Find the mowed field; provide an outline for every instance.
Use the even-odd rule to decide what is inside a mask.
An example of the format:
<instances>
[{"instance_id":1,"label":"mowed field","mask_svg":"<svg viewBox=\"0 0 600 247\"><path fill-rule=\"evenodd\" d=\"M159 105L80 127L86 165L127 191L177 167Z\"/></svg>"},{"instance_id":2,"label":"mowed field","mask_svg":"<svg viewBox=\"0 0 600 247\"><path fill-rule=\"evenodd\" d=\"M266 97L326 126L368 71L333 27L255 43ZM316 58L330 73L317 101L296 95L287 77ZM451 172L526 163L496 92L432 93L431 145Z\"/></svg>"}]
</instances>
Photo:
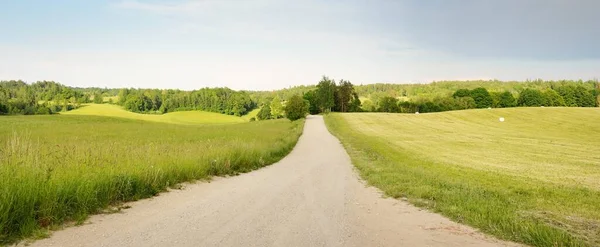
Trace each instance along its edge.
<instances>
[{"instance_id":1,"label":"mowed field","mask_svg":"<svg viewBox=\"0 0 600 247\"><path fill-rule=\"evenodd\" d=\"M187 111L173 112L160 115L161 114L144 114L136 113L125 110L120 106L108 104L86 104L80 108L60 114L63 115L85 115L113 117L165 123L191 125L201 124L224 123L241 123L249 121L249 117L239 117L210 112L200 111ZM252 114L255 116L258 111L255 110L245 116Z\"/></svg>"},{"instance_id":2,"label":"mowed field","mask_svg":"<svg viewBox=\"0 0 600 247\"><path fill-rule=\"evenodd\" d=\"M328 127L343 143L363 178L392 197L405 199L414 204L442 214L456 221L476 227L487 233L506 239L537 246L600 246L600 108L512 108L472 110L425 114L393 114L379 113L331 114L325 117ZM499 117L504 117L506 122L500 122Z\"/></svg>"},{"instance_id":3,"label":"mowed field","mask_svg":"<svg viewBox=\"0 0 600 247\"><path fill-rule=\"evenodd\" d=\"M172 117L166 122L187 124L169 124L123 118L76 115L90 108L86 107L68 114L36 116L0 116L0 245L25 237L40 237L47 234L47 229L55 228L66 222L81 222L90 214L102 212L123 202L153 196L182 182L208 178L213 175L235 174L252 170L275 162L287 155L295 145L302 131L303 121L278 120L229 124L192 124ZM231 116L223 116L218 119L229 119ZM107 104L100 107L112 107Z\"/></svg>"}]
</instances>

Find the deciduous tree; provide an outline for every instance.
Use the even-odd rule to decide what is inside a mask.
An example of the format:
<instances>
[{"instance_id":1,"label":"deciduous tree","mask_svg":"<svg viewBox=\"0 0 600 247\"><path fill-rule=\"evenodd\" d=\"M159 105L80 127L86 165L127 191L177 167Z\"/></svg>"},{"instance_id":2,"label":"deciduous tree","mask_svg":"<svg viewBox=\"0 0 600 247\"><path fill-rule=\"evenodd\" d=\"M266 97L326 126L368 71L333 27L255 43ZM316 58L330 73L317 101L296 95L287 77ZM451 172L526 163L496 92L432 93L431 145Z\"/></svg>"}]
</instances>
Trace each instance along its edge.
<instances>
[{"instance_id":1,"label":"deciduous tree","mask_svg":"<svg viewBox=\"0 0 600 247\"><path fill-rule=\"evenodd\" d=\"M287 102L285 108L286 117L292 121L294 121L303 118L308 114L309 106L309 102L298 95L293 95Z\"/></svg>"}]
</instances>

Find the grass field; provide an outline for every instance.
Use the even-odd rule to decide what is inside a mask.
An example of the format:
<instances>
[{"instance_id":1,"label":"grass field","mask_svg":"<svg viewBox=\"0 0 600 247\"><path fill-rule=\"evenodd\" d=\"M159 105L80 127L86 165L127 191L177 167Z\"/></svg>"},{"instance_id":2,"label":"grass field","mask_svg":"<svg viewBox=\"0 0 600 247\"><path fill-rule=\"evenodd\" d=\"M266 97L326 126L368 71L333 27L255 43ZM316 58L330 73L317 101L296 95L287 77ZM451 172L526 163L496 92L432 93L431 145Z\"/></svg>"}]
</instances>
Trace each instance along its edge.
<instances>
[{"instance_id":1,"label":"grass field","mask_svg":"<svg viewBox=\"0 0 600 247\"><path fill-rule=\"evenodd\" d=\"M242 116L243 119L247 121L250 121L251 118L255 118L260 111L260 108L256 108L258 109L255 109L247 113L246 115Z\"/></svg>"},{"instance_id":2,"label":"grass field","mask_svg":"<svg viewBox=\"0 0 600 247\"><path fill-rule=\"evenodd\" d=\"M114 103L116 103L118 101L119 97L117 96L106 96L108 97L103 97L103 102L108 103L112 101Z\"/></svg>"},{"instance_id":3,"label":"grass field","mask_svg":"<svg viewBox=\"0 0 600 247\"><path fill-rule=\"evenodd\" d=\"M442 214L456 221L477 227L483 231L501 238L537 246L600 246L600 108L513 108L511 109L473 110L426 114L387 114L383 113L343 114L331 114L325 117L328 127L343 143L363 178L389 195L396 198L406 198L409 202ZM498 117L503 117L507 120L501 123Z\"/></svg>"},{"instance_id":4,"label":"grass field","mask_svg":"<svg viewBox=\"0 0 600 247\"><path fill-rule=\"evenodd\" d=\"M144 114L136 113L125 110L120 106L108 104L87 104L82 107L68 112L60 113L64 115L87 115L113 117L156 122L176 124L183 124L187 125L200 124L225 123L237 123L248 122L249 118L247 119L230 115L226 115L217 113L200 111L188 111L174 112L160 115L158 114Z\"/></svg>"},{"instance_id":5,"label":"grass field","mask_svg":"<svg viewBox=\"0 0 600 247\"><path fill-rule=\"evenodd\" d=\"M89 214L98 213L110 206L123 202L152 196L181 182L208 178L212 175L234 174L249 171L275 162L285 156L294 146L302 130L303 121L278 120L219 125L181 125L96 116L70 115L10 116L0 117L0 245L28 236L42 236L50 229L69 221L80 222ZM172 118L175 114L166 122L182 122Z\"/></svg>"}]
</instances>

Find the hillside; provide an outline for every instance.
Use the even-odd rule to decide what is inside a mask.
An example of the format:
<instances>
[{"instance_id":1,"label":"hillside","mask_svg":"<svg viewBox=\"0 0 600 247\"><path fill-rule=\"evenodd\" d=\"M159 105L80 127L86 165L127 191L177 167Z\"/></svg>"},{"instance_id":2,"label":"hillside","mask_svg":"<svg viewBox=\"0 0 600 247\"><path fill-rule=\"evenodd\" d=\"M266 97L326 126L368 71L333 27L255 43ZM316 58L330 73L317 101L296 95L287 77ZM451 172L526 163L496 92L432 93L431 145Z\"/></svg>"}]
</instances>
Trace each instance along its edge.
<instances>
[{"instance_id":1,"label":"hillside","mask_svg":"<svg viewBox=\"0 0 600 247\"><path fill-rule=\"evenodd\" d=\"M465 223L502 238L538 246L598 246L600 242L600 168L600 140L600 108L564 108L536 107L531 108L483 109L421 114L361 113L331 114L326 118L329 129L340 138L362 176L371 184L381 189L391 197L404 198L414 204L445 215L458 222Z\"/></svg>"},{"instance_id":2,"label":"hillside","mask_svg":"<svg viewBox=\"0 0 600 247\"><path fill-rule=\"evenodd\" d=\"M87 104L80 108L67 112L60 113L63 115L87 115L113 117L132 119L139 120L177 124L193 125L194 124L215 124L248 122L245 118L216 113L199 111L185 111L175 112L159 115L134 113L123 109L122 107L116 105L104 104Z\"/></svg>"}]
</instances>

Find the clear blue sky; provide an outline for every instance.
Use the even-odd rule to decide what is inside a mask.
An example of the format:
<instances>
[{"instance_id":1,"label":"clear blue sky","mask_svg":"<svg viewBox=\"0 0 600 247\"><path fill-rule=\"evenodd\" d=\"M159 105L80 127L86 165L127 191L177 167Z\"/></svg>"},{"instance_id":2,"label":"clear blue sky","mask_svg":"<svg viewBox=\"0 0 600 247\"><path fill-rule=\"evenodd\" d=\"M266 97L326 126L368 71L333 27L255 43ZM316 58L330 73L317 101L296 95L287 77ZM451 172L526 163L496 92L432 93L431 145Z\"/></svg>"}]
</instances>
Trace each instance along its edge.
<instances>
[{"instance_id":1,"label":"clear blue sky","mask_svg":"<svg viewBox=\"0 0 600 247\"><path fill-rule=\"evenodd\" d=\"M74 86L174 88L191 89L203 87L224 86L236 89L276 89L296 85L316 83L322 75L349 80L356 84L384 82L399 83L452 79L499 79L503 80L548 79L600 79L600 22L597 17L600 1L592 0L420 0L349 0L345 1L323 0L284 1L280 0L62 0L0 0L0 79L53 80Z\"/></svg>"}]
</instances>

